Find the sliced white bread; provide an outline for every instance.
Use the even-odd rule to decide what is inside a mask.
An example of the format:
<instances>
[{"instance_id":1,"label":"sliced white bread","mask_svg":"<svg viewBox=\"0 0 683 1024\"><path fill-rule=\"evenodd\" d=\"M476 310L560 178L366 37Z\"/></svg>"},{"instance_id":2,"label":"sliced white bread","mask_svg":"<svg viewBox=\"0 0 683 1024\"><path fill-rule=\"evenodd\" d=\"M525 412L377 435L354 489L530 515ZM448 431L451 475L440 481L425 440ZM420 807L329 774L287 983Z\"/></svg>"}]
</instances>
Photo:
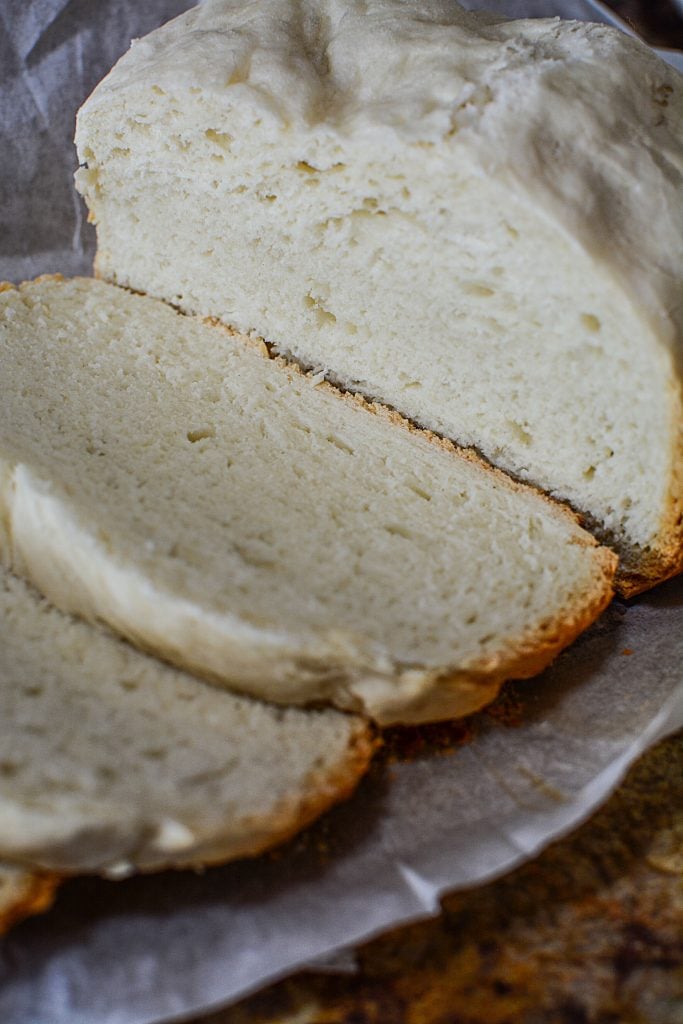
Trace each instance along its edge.
<instances>
[{"instance_id":1,"label":"sliced white bread","mask_svg":"<svg viewBox=\"0 0 683 1024\"><path fill-rule=\"evenodd\" d=\"M370 715L381 723L424 721L466 714L493 698L504 678L534 674L596 617L609 600L616 558L579 528L572 514L408 424L395 414L342 395L222 328L183 316L165 304L92 279L43 279L0 293L0 556L61 608L104 622L143 648L235 689L285 704L325 701Z\"/></svg>"},{"instance_id":2,"label":"sliced white bread","mask_svg":"<svg viewBox=\"0 0 683 1024\"><path fill-rule=\"evenodd\" d=\"M512 21L464 12L453 0L210 0L134 44L84 106L78 117L79 186L98 229L98 274L258 335L346 387L393 406L415 422L480 451L489 461L571 503L621 555L620 587L630 594L680 570L683 560L683 455L680 375L683 358L683 79L642 44L608 27L553 20Z\"/></svg>"},{"instance_id":3,"label":"sliced white bread","mask_svg":"<svg viewBox=\"0 0 683 1024\"><path fill-rule=\"evenodd\" d=\"M51 873L37 872L15 865L0 863L0 936L24 918L47 910L53 901L55 891L59 883L59 877Z\"/></svg>"},{"instance_id":4,"label":"sliced white bread","mask_svg":"<svg viewBox=\"0 0 683 1024\"><path fill-rule=\"evenodd\" d=\"M0 570L0 857L64 873L97 872L118 876L132 871L211 863L257 853L293 834L337 800L349 794L368 765L374 743L363 720L331 710L283 709L227 693L150 658L102 630L60 613L18 578Z\"/></svg>"}]
</instances>

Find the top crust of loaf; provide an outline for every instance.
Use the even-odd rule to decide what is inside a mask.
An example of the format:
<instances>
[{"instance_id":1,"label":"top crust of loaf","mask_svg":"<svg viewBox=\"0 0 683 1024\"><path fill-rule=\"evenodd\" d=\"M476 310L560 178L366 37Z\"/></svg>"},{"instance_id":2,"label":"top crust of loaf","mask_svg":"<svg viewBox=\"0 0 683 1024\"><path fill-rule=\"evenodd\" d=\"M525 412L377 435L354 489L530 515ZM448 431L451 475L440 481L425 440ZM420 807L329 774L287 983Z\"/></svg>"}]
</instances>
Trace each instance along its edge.
<instances>
[{"instance_id":1,"label":"top crust of loaf","mask_svg":"<svg viewBox=\"0 0 683 1024\"><path fill-rule=\"evenodd\" d=\"M683 165L683 77L639 41L606 26L553 19L510 20L464 10L452 0L289 0L209 0L134 43L85 103L78 115L76 141L81 163L105 161L108 147L125 146L125 141L98 138L99 118L106 108L137 106L142 98L190 96L215 113L216 131L258 123L260 133L290 147L319 170L335 165L335 143L372 142L389 152L408 143L442 147L445 160L468 161L476 172L494 176L547 215L604 265L637 301L633 315L644 315L683 366L683 203L680 196ZM624 194L637 195L638 201L624 201Z\"/></svg>"},{"instance_id":2,"label":"top crust of loaf","mask_svg":"<svg viewBox=\"0 0 683 1024\"><path fill-rule=\"evenodd\" d=\"M652 521L637 536L621 535L608 501L606 526L599 511L590 522L600 539L616 545L622 558L617 585L628 597L680 571L683 564L683 404L679 379L683 373L683 78L642 44L606 26L542 19L515 21L467 12L450 0L264 0L259 5L238 0L210 0L134 44L79 112L76 140L83 167L76 181L102 226L100 241L106 251L107 223L116 219L116 195L110 196L102 169L121 167L126 153L144 152L149 130L163 137L168 170L172 169L174 148L192 139L196 173L207 178L225 173L215 161L227 160L232 178L241 161L260 174L258 152L277 152L277 161L310 171L313 179L326 180L348 160L385 172L394 155L417 154L417 165L428 176L456 166L464 177L491 179L520 205L540 215L618 294L634 338L647 336L652 365L660 362L669 380L666 475ZM124 259L98 257L105 277L154 292L155 287L128 277ZM530 470L522 472L589 514L594 506ZM233 322L286 347L288 339L245 315ZM187 300L185 310L230 316L209 302L202 306ZM155 292L172 300L172 289Z\"/></svg>"}]
</instances>

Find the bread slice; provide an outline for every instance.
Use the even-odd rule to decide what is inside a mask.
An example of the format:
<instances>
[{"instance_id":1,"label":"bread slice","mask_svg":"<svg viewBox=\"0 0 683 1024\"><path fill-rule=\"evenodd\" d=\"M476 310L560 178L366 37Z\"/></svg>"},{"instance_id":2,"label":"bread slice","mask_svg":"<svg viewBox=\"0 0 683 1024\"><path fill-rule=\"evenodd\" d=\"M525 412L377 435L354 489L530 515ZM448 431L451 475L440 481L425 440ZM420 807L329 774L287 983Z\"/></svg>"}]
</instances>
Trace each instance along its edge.
<instances>
[{"instance_id":1,"label":"bread slice","mask_svg":"<svg viewBox=\"0 0 683 1024\"><path fill-rule=\"evenodd\" d=\"M59 876L49 873L37 872L15 865L0 863L0 937L16 924L27 917L47 910L53 902L54 894L59 883Z\"/></svg>"},{"instance_id":2,"label":"bread slice","mask_svg":"<svg viewBox=\"0 0 683 1024\"><path fill-rule=\"evenodd\" d=\"M683 79L642 44L607 27L554 20L511 21L465 12L452 0L265 0L261 3L210 0L134 44L86 103L78 116L79 186L98 229L97 272L106 279L168 299L188 312L216 316L240 330L257 334L345 387L391 405L415 422L482 453L490 462L570 503L621 556L621 588L630 594L680 570L683 560L683 447L680 375L683 358Z\"/></svg>"},{"instance_id":3,"label":"bread slice","mask_svg":"<svg viewBox=\"0 0 683 1024\"><path fill-rule=\"evenodd\" d=\"M131 871L211 863L257 853L293 834L333 803L350 793L368 765L375 742L362 719L331 710L281 709L216 689L146 656L102 630L60 613L21 581L3 570L0 574L0 857L64 873L99 872L117 876Z\"/></svg>"},{"instance_id":4,"label":"bread slice","mask_svg":"<svg viewBox=\"0 0 683 1024\"><path fill-rule=\"evenodd\" d=\"M582 531L569 513L422 432L412 430L396 414L341 395L224 329L186 317L160 302L90 279L44 279L0 293L0 555L61 608L107 624L137 644L213 680L265 699L294 705L324 700L371 716L381 723L422 721L466 714L492 699L505 677L535 674L601 611L610 598L615 557Z\"/></svg>"}]
</instances>

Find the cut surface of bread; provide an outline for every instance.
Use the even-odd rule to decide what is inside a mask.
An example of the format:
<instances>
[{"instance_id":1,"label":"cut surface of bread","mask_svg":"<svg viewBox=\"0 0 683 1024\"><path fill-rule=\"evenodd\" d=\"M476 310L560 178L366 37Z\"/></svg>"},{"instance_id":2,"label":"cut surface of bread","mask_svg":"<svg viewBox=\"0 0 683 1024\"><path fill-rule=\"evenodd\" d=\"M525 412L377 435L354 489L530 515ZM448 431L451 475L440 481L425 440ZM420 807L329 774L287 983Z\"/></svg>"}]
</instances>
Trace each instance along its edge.
<instances>
[{"instance_id":1,"label":"cut surface of bread","mask_svg":"<svg viewBox=\"0 0 683 1024\"><path fill-rule=\"evenodd\" d=\"M78 118L79 186L98 229L98 275L256 334L350 390L391 405L418 424L479 451L494 464L570 503L621 556L621 588L632 593L680 570L683 560L683 450L680 376L683 359L683 92L681 77L638 42L608 27L550 20L510 22L464 11L452 0L266 0L262 3L210 0L134 44L84 106Z\"/></svg>"},{"instance_id":2,"label":"cut surface of bread","mask_svg":"<svg viewBox=\"0 0 683 1024\"><path fill-rule=\"evenodd\" d=\"M0 554L17 573L30 579L56 606L107 624L140 646L232 688L284 704L325 701L370 715L382 723L423 721L466 714L492 699L504 678L535 674L609 602L616 558L581 530L570 513L402 421L396 414L341 395L226 330L179 314L165 304L92 279L43 279L0 293Z\"/></svg>"},{"instance_id":3,"label":"cut surface of bread","mask_svg":"<svg viewBox=\"0 0 683 1024\"><path fill-rule=\"evenodd\" d=\"M258 853L291 835L336 801L349 794L368 765L374 746L368 727L360 718L332 710L283 709L225 692L150 658L104 631L59 612L20 579L0 571L0 857L65 873L98 872L117 877L132 871L216 862Z\"/></svg>"},{"instance_id":4,"label":"cut surface of bread","mask_svg":"<svg viewBox=\"0 0 683 1024\"><path fill-rule=\"evenodd\" d=\"M37 872L15 865L0 863L0 936L26 917L41 913L49 908L53 901L55 891L59 884L59 879L57 875L44 872Z\"/></svg>"}]
</instances>

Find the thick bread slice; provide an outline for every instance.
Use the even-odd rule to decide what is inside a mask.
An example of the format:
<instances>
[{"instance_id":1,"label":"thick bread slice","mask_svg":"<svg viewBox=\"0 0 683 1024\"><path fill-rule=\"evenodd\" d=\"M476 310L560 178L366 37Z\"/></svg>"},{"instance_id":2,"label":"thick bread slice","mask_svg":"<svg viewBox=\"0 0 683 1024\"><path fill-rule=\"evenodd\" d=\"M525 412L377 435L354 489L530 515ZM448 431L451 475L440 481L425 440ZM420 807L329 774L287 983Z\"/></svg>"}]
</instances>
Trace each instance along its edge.
<instances>
[{"instance_id":1,"label":"thick bread slice","mask_svg":"<svg viewBox=\"0 0 683 1024\"><path fill-rule=\"evenodd\" d=\"M59 884L59 877L54 874L34 871L15 865L0 863L0 936L26 917L43 912L49 908L53 901L55 891Z\"/></svg>"},{"instance_id":2,"label":"thick bread slice","mask_svg":"<svg viewBox=\"0 0 683 1024\"><path fill-rule=\"evenodd\" d=\"M124 873L175 866L211 863L257 853L293 834L334 802L349 794L367 767L374 744L364 721L332 710L312 711L278 708L218 690L142 654L107 633L57 611L20 580L0 570L0 855L9 860L62 872Z\"/></svg>"},{"instance_id":3,"label":"thick bread slice","mask_svg":"<svg viewBox=\"0 0 683 1024\"><path fill-rule=\"evenodd\" d=\"M144 648L232 687L285 704L330 701L385 723L443 718L469 713L492 698L505 678L536 673L601 611L610 598L615 558L583 532L568 512L419 431L412 430L397 415L339 395L224 329L183 316L164 304L91 279L42 280L0 293L0 553L58 606L109 625Z\"/></svg>"},{"instance_id":4,"label":"thick bread slice","mask_svg":"<svg viewBox=\"0 0 683 1024\"><path fill-rule=\"evenodd\" d=\"M422 426L479 450L489 461L571 503L622 556L621 589L632 593L680 570L683 560L683 446L680 378L683 356L683 92L682 78L639 43L607 27L549 20L513 22L467 13L451 0L210 0L133 45L78 115L77 145L83 163L77 181L98 227L98 274L257 334L350 389L389 404Z\"/></svg>"}]
</instances>

